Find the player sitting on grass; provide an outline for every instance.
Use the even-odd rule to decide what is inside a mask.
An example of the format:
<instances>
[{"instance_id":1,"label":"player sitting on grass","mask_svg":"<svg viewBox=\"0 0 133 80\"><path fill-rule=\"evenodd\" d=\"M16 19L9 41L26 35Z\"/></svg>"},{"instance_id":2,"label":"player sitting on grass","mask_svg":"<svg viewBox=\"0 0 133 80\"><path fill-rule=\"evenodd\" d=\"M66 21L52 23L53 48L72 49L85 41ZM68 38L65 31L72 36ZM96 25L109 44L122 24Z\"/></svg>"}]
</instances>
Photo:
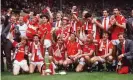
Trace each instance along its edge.
<instances>
[{"instance_id":1,"label":"player sitting on grass","mask_svg":"<svg viewBox=\"0 0 133 80\"><path fill-rule=\"evenodd\" d=\"M33 73L36 67L37 67L39 72L41 72L41 68L44 63L44 50L43 43L44 41L43 40L45 36L45 33L43 37L41 40L41 42L38 35L34 35L33 40L34 41L30 43L30 46L31 50L30 48L31 53L30 62L30 73Z\"/></svg>"},{"instance_id":2,"label":"player sitting on grass","mask_svg":"<svg viewBox=\"0 0 133 80\"><path fill-rule=\"evenodd\" d=\"M66 46L62 38L62 37L59 36L57 39L57 43L53 44L52 48L53 54L53 61L57 67L59 69L57 70L62 70L63 68L63 63L65 60L66 50Z\"/></svg>"}]
</instances>

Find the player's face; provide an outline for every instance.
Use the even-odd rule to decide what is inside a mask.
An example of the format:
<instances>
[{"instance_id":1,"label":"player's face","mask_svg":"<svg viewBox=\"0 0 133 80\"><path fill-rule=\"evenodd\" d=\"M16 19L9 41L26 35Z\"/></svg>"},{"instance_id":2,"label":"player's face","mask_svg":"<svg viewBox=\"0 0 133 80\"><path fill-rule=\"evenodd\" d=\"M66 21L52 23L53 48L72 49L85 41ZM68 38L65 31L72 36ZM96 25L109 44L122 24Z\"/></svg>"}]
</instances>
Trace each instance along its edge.
<instances>
[{"instance_id":1,"label":"player's face","mask_svg":"<svg viewBox=\"0 0 133 80\"><path fill-rule=\"evenodd\" d=\"M62 17L60 13L57 13L56 18L57 20L61 20Z\"/></svg>"},{"instance_id":2,"label":"player's face","mask_svg":"<svg viewBox=\"0 0 133 80\"><path fill-rule=\"evenodd\" d=\"M64 44L63 43L63 40L60 38L59 38L57 43L60 45Z\"/></svg>"},{"instance_id":3,"label":"player's face","mask_svg":"<svg viewBox=\"0 0 133 80\"><path fill-rule=\"evenodd\" d=\"M23 17L21 17L20 16L19 21L20 24L23 23Z\"/></svg>"},{"instance_id":4,"label":"player's face","mask_svg":"<svg viewBox=\"0 0 133 80\"><path fill-rule=\"evenodd\" d=\"M65 26L67 24L67 20L65 19L62 20L62 21Z\"/></svg>"},{"instance_id":5,"label":"player's face","mask_svg":"<svg viewBox=\"0 0 133 80\"><path fill-rule=\"evenodd\" d=\"M34 39L33 39L35 42L39 42L39 37L38 36L34 36Z\"/></svg>"},{"instance_id":6,"label":"player's face","mask_svg":"<svg viewBox=\"0 0 133 80\"><path fill-rule=\"evenodd\" d=\"M25 41L27 40L22 39L21 42L22 45L25 46L27 42Z\"/></svg>"},{"instance_id":7,"label":"player's face","mask_svg":"<svg viewBox=\"0 0 133 80\"><path fill-rule=\"evenodd\" d=\"M114 15L115 15L119 14L119 10L117 8L113 10Z\"/></svg>"},{"instance_id":8,"label":"player's face","mask_svg":"<svg viewBox=\"0 0 133 80\"><path fill-rule=\"evenodd\" d=\"M103 16L106 16L104 17L108 16L108 13L105 9L103 12Z\"/></svg>"},{"instance_id":9,"label":"player's face","mask_svg":"<svg viewBox=\"0 0 133 80\"><path fill-rule=\"evenodd\" d=\"M49 20L45 17L42 18L43 23L47 23L48 21Z\"/></svg>"},{"instance_id":10,"label":"player's face","mask_svg":"<svg viewBox=\"0 0 133 80\"><path fill-rule=\"evenodd\" d=\"M123 35L119 35L118 38L121 44L122 43L124 42L124 36Z\"/></svg>"},{"instance_id":11,"label":"player's face","mask_svg":"<svg viewBox=\"0 0 133 80\"><path fill-rule=\"evenodd\" d=\"M107 40L108 38L108 34L103 34L103 40Z\"/></svg>"},{"instance_id":12,"label":"player's face","mask_svg":"<svg viewBox=\"0 0 133 80\"><path fill-rule=\"evenodd\" d=\"M75 35L73 34L72 33L70 37L71 41L75 41L76 39Z\"/></svg>"},{"instance_id":13,"label":"player's face","mask_svg":"<svg viewBox=\"0 0 133 80\"><path fill-rule=\"evenodd\" d=\"M36 18L32 18L32 20L31 20L34 25L37 21L37 19Z\"/></svg>"},{"instance_id":14,"label":"player's face","mask_svg":"<svg viewBox=\"0 0 133 80\"><path fill-rule=\"evenodd\" d=\"M11 16L10 22L12 23L16 23L16 17L15 16Z\"/></svg>"},{"instance_id":15,"label":"player's face","mask_svg":"<svg viewBox=\"0 0 133 80\"><path fill-rule=\"evenodd\" d=\"M86 41L88 43L94 42L93 41L93 36L92 35L88 35Z\"/></svg>"}]
</instances>

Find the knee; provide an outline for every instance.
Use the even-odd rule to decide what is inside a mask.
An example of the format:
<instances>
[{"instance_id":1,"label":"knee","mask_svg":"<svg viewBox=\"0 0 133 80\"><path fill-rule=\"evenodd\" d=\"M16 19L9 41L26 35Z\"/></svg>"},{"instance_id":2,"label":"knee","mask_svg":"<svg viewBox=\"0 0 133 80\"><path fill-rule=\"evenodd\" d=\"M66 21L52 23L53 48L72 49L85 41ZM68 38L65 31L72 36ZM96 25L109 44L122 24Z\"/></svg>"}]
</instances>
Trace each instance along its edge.
<instances>
[{"instance_id":1,"label":"knee","mask_svg":"<svg viewBox=\"0 0 133 80\"><path fill-rule=\"evenodd\" d=\"M27 68L29 67L25 68L25 72L29 72L29 68Z\"/></svg>"},{"instance_id":2,"label":"knee","mask_svg":"<svg viewBox=\"0 0 133 80\"><path fill-rule=\"evenodd\" d=\"M19 71L13 71L13 75L15 75L15 76L19 74Z\"/></svg>"},{"instance_id":3,"label":"knee","mask_svg":"<svg viewBox=\"0 0 133 80\"><path fill-rule=\"evenodd\" d=\"M35 70L31 70L28 72L32 74L34 71Z\"/></svg>"},{"instance_id":4,"label":"knee","mask_svg":"<svg viewBox=\"0 0 133 80\"><path fill-rule=\"evenodd\" d=\"M14 76L16 76L20 73L13 73Z\"/></svg>"},{"instance_id":5,"label":"knee","mask_svg":"<svg viewBox=\"0 0 133 80\"><path fill-rule=\"evenodd\" d=\"M62 65L63 63L63 61L59 61L59 65Z\"/></svg>"},{"instance_id":6,"label":"knee","mask_svg":"<svg viewBox=\"0 0 133 80\"><path fill-rule=\"evenodd\" d=\"M63 66L66 66L67 65L67 61L64 61Z\"/></svg>"},{"instance_id":7,"label":"knee","mask_svg":"<svg viewBox=\"0 0 133 80\"><path fill-rule=\"evenodd\" d=\"M57 66L59 63L58 61L54 61L54 62Z\"/></svg>"},{"instance_id":8,"label":"knee","mask_svg":"<svg viewBox=\"0 0 133 80\"><path fill-rule=\"evenodd\" d=\"M76 68L76 72L81 72L81 70Z\"/></svg>"},{"instance_id":9,"label":"knee","mask_svg":"<svg viewBox=\"0 0 133 80\"><path fill-rule=\"evenodd\" d=\"M85 56L85 59L89 59L89 56Z\"/></svg>"},{"instance_id":10,"label":"knee","mask_svg":"<svg viewBox=\"0 0 133 80\"><path fill-rule=\"evenodd\" d=\"M91 58L90 61L91 63L95 63L96 60L95 57Z\"/></svg>"},{"instance_id":11,"label":"knee","mask_svg":"<svg viewBox=\"0 0 133 80\"><path fill-rule=\"evenodd\" d=\"M88 56L86 56L84 57L87 62L91 61L90 60L90 57Z\"/></svg>"},{"instance_id":12,"label":"knee","mask_svg":"<svg viewBox=\"0 0 133 80\"><path fill-rule=\"evenodd\" d=\"M53 61L53 57L51 56L48 57L50 63L51 62Z\"/></svg>"},{"instance_id":13,"label":"knee","mask_svg":"<svg viewBox=\"0 0 133 80\"><path fill-rule=\"evenodd\" d=\"M30 67L29 73L33 73L34 72L33 68Z\"/></svg>"},{"instance_id":14,"label":"knee","mask_svg":"<svg viewBox=\"0 0 133 80\"><path fill-rule=\"evenodd\" d=\"M111 56L109 56L108 59L108 61L111 61L109 62L113 61L113 57Z\"/></svg>"},{"instance_id":15,"label":"knee","mask_svg":"<svg viewBox=\"0 0 133 80\"><path fill-rule=\"evenodd\" d=\"M75 70L77 72L81 72L83 69L82 70L83 66L84 65L79 64Z\"/></svg>"},{"instance_id":16,"label":"knee","mask_svg":"<svg viewBox=\"0 0 133 80\"><path fill-rule=\"evenodd\" d=\"M34 71L35 70L31 67L30 66L29 73L33 73Z\"/></svg>"}]
</instances>

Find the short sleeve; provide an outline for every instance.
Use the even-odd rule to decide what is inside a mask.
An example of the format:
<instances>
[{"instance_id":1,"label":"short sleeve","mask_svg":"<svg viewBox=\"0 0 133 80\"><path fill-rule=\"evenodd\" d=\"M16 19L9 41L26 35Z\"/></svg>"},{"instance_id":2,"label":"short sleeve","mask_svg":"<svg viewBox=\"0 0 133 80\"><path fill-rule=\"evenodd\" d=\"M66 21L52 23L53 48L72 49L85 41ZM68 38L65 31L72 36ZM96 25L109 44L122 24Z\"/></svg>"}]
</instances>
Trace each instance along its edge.
<instances>
[{"instance_id":1,"label":"short sleeve","mask_svg":"<svg viewBox=\"0 0 133 80\"><path fill-rule=\"evenodd\" d=\"M113 49L113 46L112 42L110 42L108 47L110 48L108 49Z\"/></svg>"},{"instance_id":2,"label":"short sleeve","mask_svg":"<svg viewBox=\"0 0 133 80\"><path fill-rule=\"evenodd\" d=\"M12 43L15 48L18 43L18 42L15 41Z\"/></svg>"}]
</instances>

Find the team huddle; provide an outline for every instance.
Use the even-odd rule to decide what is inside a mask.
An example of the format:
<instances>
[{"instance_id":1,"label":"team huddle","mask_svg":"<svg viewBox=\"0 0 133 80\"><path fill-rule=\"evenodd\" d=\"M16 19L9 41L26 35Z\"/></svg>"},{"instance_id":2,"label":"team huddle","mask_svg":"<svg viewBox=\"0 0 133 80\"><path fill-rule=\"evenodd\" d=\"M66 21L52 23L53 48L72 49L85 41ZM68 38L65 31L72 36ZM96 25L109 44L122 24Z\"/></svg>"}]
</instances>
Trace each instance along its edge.
<instances>
[{"instance_id":1,"label":"team huddle","mask_svg":"<svg viewBox=\"0 0 133 80\"><path fill-rule=\"evenodd\" d=\"M107 9L103 10L103 16L99 18L94 16L94 15L89 12L85 10L83 11L82 16L83 17L79 18L79 14L76 6L73 6L69 15L66 15L61 12L60 11L56 13L56 17L54 20L54 16L49 7L45 7L47 8L42 11L44 13L34 15L34 12L29 12L29 14L20 13L19 16L12 14L12 9L9 9L6 16L7 21L10 25L9 32L5 38L5 35L6 34L2 34L2 39L4 38L8 39L12 44L13 48L13 55L12 59L13 61L12 66L13 64L13 68L12 70L14 75L19 75L21 68L24 72L33 73L37 70L42 75L53 75L57 73L58 72L61 74L66 74L66 71L68 71L72 70L78 72L87 71L92 72L93 70L102 71L106 69L108 71L115 71L120 74L126 74L132 71L133 65L131 61L133 61L133 58L127 58L133 55L133 41L128 39L125 39L125 35L124 32L126 28L126 21L125 17L121 14L119 9L114 7L113 11L113 15L109 16L109 13ZM46 59L45 58L46 52L48 52L48 63L46 63ZM48 13L48 15L44 14Z\"/></svg>"}]
</instances>

